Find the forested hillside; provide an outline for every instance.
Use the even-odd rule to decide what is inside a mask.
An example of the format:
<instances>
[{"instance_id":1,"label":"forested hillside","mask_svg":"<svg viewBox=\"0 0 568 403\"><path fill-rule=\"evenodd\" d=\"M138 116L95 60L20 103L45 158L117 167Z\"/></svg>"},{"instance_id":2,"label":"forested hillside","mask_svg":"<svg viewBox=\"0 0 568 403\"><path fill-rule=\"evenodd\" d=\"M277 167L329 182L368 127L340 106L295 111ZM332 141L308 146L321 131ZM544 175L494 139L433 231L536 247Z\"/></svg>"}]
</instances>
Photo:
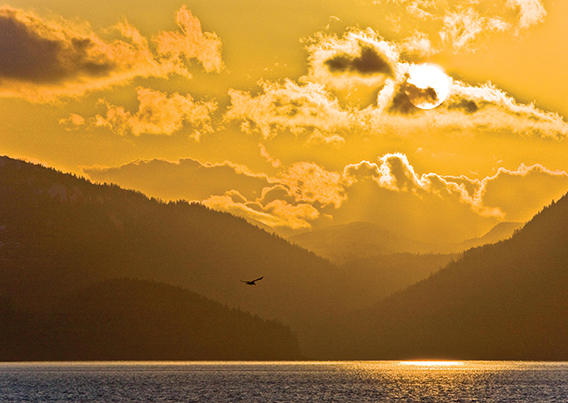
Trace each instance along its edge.
<instances>
[{"instance_id":1,"label":"forested hillside","mask_svg":"<svg viewBox=\"0 0 568 403\"><path fill-rule=\"evenodd\" d=\"M30 313L21 311L5 300L0 315L2 325L0 332L0 360L18 361L27 360L282 360L297 359L301 357L298 344L290 329L274 321L268 321L235 309L231 309L182 288L141 280L114 279L98 282L66 294L48 311Z\"/></svg>"}]
</instances>

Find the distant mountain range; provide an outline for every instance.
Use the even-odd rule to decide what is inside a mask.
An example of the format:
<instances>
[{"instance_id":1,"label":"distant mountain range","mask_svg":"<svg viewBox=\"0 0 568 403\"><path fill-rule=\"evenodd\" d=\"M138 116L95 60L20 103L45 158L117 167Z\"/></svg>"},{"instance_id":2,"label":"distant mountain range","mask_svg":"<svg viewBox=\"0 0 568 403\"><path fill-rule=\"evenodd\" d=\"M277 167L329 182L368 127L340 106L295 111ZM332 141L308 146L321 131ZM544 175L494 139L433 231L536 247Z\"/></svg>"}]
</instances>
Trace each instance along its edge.
<instances>
[{"instance_id":1,"label":"distant mountain range","mask_svg":"<svg viewBox=\"0 0 568 403\"><path fill-rule=\"evenodd\" d=\"M289 241L313 252L319 256L326 258L335 263L342 264L352 260L367 258L380 254L403 253L441 253L445 254L461 252L470 248L496 242L511 237L516 230L522 227L523 223L513 222L502 222L481 237L469 239L459 243L446 243L442 244L424 242L411 239L395 231L389 230L376 224L365 222L354 222L348 224L336 225L289 237Z\"/></svg>"},{"instance_id":2,"label":"distant mountain range","mask_svg":"<svg viewBox=\"0 0 568 403\"><path fill-rule=\"evenodd\" d=\"M25 359L291 359L302 357L324 359L452 358L491 359L568 359L568 200L567 196L545 209L520 230L503 224L473 243L499 239L514 231L513 238L463 252L459 255L390 253L396 245L413 244L399 235L379 235L365 223L343 227L352 232L354 239L343 238L343 242L357 247L357 233L375 239L357 250L374 254L338 265L227 213L216 212L196 203L164 203L113 185L94 185L87 180L7 157L0 158L0 350L0 360ZM254 287L240 282L264 276ZM379 238L392 249L376 250Z\"/></svg>"}]
</instances>

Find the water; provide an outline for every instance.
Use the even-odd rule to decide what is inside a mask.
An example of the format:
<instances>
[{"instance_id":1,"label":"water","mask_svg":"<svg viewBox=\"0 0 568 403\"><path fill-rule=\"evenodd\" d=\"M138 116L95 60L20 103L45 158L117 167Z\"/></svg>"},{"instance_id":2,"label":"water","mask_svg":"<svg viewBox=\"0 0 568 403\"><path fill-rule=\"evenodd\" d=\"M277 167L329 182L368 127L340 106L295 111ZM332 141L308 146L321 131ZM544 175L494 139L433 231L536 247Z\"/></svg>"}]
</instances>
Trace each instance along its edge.
<instances>
[{"instance_id":1,"label":"water","mask_svg":"<svg viewBox=\"0 0 568 403\"><path fill-rule=\"evenodd\" d=\"M194 362L40 363L0 363L0 402L248 402L514 402L568 402L568 363L553 363L486 361L431 362L362 361L358 362Z\"/></svg>"}]
</instances>

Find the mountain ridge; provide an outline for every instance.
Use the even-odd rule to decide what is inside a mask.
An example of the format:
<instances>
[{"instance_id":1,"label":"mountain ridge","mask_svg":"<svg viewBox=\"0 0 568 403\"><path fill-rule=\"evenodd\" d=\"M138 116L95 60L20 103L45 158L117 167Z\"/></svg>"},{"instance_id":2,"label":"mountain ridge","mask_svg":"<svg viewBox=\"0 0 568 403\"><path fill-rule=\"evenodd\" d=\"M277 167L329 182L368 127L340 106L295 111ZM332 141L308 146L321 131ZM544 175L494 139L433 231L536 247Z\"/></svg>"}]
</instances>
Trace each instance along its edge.
<instances>
[{"instance_id":1,"label":"mountain ridge","mask_svg":"<svg viewBox=\"0 0 568 403\"><path fill-rule=\"evenodd\" d=\"M503 222L498 224L482 236L454 243L435 243L416 240L392 230L387 229L377 224L359 221L324 228L288 237L287 240L337 264L343 264L353 260L369 258L375 255L383 255L393 253L449 254L462 252L472 247L480 246L487 243L493 243L509 237L524 224L523 223L513 222Z\"/></svg>"}]
</instances>

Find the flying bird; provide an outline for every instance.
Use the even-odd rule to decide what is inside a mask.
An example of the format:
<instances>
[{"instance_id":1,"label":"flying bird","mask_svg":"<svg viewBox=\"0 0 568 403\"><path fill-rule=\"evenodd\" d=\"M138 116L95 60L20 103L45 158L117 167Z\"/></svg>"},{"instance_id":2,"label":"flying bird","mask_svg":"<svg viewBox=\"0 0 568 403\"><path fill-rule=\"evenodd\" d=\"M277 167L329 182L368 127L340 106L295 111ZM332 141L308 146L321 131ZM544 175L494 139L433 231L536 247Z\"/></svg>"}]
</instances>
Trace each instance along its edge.
<instances>
[{"instance_id":1,"label":"flying bird","mask_svg":"<svg viewBox=\"0 0 568 403\"><path fill-rule=\"evenodd\" d=\"M241 280L241 282L245 283L247 285L257 285L254 283L264 278L262 277L259 278L255 279L256 280L249 281L245 281Z\"/></svg>"}]
</instances>

